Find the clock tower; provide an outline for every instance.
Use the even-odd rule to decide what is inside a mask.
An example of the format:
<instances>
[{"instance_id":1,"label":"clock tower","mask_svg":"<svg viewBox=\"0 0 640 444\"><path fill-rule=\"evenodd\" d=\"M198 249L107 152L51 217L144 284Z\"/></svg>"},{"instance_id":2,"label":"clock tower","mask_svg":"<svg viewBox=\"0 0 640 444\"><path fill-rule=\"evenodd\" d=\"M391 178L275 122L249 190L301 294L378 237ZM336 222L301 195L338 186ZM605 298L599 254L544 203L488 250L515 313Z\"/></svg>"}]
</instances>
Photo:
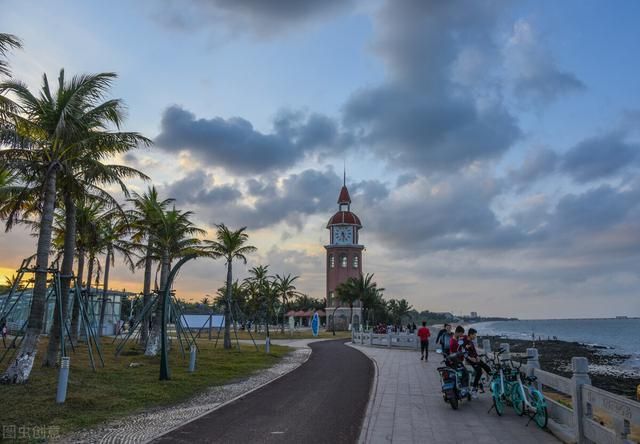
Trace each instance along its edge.
<instances>
[{"instance_id":1,"label":"clock tower","mask_svg":"<svg viewBox=\"0 0 640 444\"><path fill-rule=\"evenodd\" d=\"M355 303L353 309L353 319L349 319L350 311L349 307L341 306L336 294L336 287L351 277L358 278L362 273L362 254L365 247L359 243L359 230L363 227L357 215L350 211L351 199L346 184L346 174L338 200L338 211L330 218L326 228L330 231L329 245L325 245L326 253L326 269L327 329L331 329L334 321L336 330L347 330L350 324L355 328L359 328L362 318L362 310L360 301Z\"/></svg>"}]
</instances>

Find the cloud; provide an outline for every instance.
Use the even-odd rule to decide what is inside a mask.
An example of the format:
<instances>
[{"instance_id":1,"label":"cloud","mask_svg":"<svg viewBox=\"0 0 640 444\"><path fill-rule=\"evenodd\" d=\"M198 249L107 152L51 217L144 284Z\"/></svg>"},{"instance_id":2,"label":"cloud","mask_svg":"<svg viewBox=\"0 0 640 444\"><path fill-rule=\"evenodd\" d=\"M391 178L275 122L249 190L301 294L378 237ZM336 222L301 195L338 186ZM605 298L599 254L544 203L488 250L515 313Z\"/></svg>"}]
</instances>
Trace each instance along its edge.
<instances>
[{"instance_id":1,"label":"cloud","mask_svg":"<svg viewBox=\"0 0 640 444\"><path fill-rule=\"evenodd\" d=\"M246 33L260 37L270 37L281 34L314 21L330 18L338 14L349 10L355 2L351 0L280 0L274 1L252 0L196 0L178 1L168 0L163 3L162 12L153 15L159 22L172 28L191 31L195 28L202 28L217 32L222 28L232 33Z\"/></svg>"},{"instance_id":2,"label":"cloud","mask_svg":"<svg viewBox=\"0 0 640 444\"><path fill-rule=\"evenodd\" d=\"M242 193L235 187L230 185L214 185L214 176L201 170L197 170L192 172L184 178L174 182L165 188L165 193L172 198L176 199L178 205L182 207L185 203L203 205L224 205L238 201L242 197Z\"/></svg>"},{"instance_id":3,"label":"cloud","mask_svg":"<svg viewBox=\"0 0 640 444\"><path fill-rule=\"evenodd\" d=\"M585 84L573 74L559 68L549 51L540 44L530 23L524 20L519 20L514 24L512 34L504 50L505 65L511 80L515 96L525 102L542 105L550 103L565 94L585 90Z\"/></svg>"},{"instance_id":4,"label":"cloud","mask_svg":"<svg viewBox=\"0 0 640 444\"><path fill-rule=\"evenodd\" d=\"M289 168L307 156L325 152L336 152L348 137L339 133L337 126L330 118L316 113L308 115L301 112L285 111L279 113L274 123L274 132L267 134L257 131L249 121L239 117L225 119L218 117L210 119L198 118L191 112L175 105L169 107L164 111L161 121L161 131L155 140L158 147L168 152L187 151L209 166L225 168L237 174L264 174L271 171L277 171Z\"/></svg>"},{"instance_id":5,"label":"cloud","mask_svg":"<svg viewBox=\"0 0 640 444\"><path fill-rule=\"evenodd\" d=\"M640 152L640 146L636 143L625 142L625 133L615 131L606 134L585 139L567 151L562 160L562 170L578 182L583 183L599 179L609 178L635 163Z\"/></svg>"},{"instance_id":6,"label":"cloud","mask_svg":"<svg viewBox=\"0 0 640 444\"><path fill-rule=\"evenodd\" d=\"M511 169L508 174L509 179L513 183L515 187L521 191L537 180L550 174L556 170L558 162L558 156L554 150L542 147L528 151L522 163L519 168Z\"/></svg>"},{"instance_id":7,"label":"cloud","mask_svg":"<svg viewBox=\"0 0 640 444\"><path fill-rule=\"evenodd\" d=\"M489 2L432 2L412 1L402 2L402 8L395 2L387 1L376 18L377 36L374 48L387 67L388 77L383 84L358 90L348 99L343 108L343 122L360 144L371 146L375 153L394 165L419 171L452 171L476 161L500 157L521 134L516 120L498 98L478 100L475 88L456 82L451 70L461 70L460 55L472 51L476 60L494 57L498 50L491 36L501 9Z\"/></svg>"}]
</instances>

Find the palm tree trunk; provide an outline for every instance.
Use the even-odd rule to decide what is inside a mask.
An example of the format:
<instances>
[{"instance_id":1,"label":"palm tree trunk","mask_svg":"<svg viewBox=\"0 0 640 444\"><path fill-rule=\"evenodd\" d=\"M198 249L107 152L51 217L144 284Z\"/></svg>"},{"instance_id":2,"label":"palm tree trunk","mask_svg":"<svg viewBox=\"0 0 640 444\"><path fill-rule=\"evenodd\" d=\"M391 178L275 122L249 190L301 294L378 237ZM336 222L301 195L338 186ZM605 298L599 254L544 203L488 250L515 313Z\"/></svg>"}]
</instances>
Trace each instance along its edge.
<instances>
[{"instance_id":1,"label":"palm tree trunk","mask_svg":"<svg viewBox=\"0 0 640 444\"><path fill-rule=\"evenodd\" d=\"M149 333L149 337L146 345L145 352L145 356L156 356L160 350L160 339L162 323L167 321L162 318L162 310L164 302L164 290L168 279L170 259L168 252L164 252L162 257L160 277L160 287L158 301L156 305L152 329Z\"/></svg>"},{"instance_id":2,"label":"palm tree trunk","mask_svg":"<svg viewBox=\"0 0 640 444\"><path fill-rule=\"evenodd\" d=\"M98 336L102 336L103 334L105 313L107 305L107 297L109 278L110 268L112 257L112 251L108 248L106 257L105 268L103 283L103 291L100 312L99 325Z\"/></svg>"},{"instance_id":3,"label":"palm tree trunk","mask_svg":"<svg viewBox=\"0 0 640 444\"><path fill-rule=\"evenodd\" d=\"M227 266L227 274L226 301L224 311L225 326L224 339L224 349L231 349L232 347L230 335L230 315L232 292L232 260L228 257Z\"/></svg>"},{"instance_id":4,"label":"palm tree trunk","mask_svg":"<svg viewBox=\"0 0 640 444\"><path fill-rule=\"evenodd\" d=\"M286 304L286 298L283 293L283 300L282 313L282 317L281 334L285 335L284 334L284 323Z\"/></svg>"},{"instance_id":5,"label":"palm tree trunk","mask_svg":"<svg viewBox=\"0 0 640 444\"><path fill-rule=\"evenodd\" d=\"M78 301L74 299L71 320L71 340L74 345L77 343L78 338L79 316L79 312L80 306ZM84 272L85 254L84 249L80 248L78 251L78 265L76 277L76 281L80 280L79 281L78 285L81 290L82 286L82 277ZM75 288L74 290L74 297L75 299Z\"/></svg>"},{"instance_id":6,"label":"palm tree trunk","mask_svg":"<svg viewBox=\"0 0 640 444\"><path fill-rule=\"evenodd\" d=\"M3 380L13 383L24 383L28 381L34 362L38 346L39 338L43 328L43 319L47 290L47 270L49 263L49 254L51 242L56 193L57 166L52 166L47 173L37 247L35 280L31 305L24 339L11 364L3 376Z\"/></svg>"},{"instance_id":7,"label":"palm tree trunk","mask_svg":"<svg viewBox=\"0 0 640 444\"><path fill-rule=\"evenodd\" d=\"M144 271L143 294L143 307L146 307L151 297L150 291L151 287L151 278L153 261L151 254L151 240L148 240L147 245ZM142 321L141 334L141 343L146 344L149 334L149 321L150 315L148 312Z\"/></svg>"},{"instance_id":8,"label":"palm tree trunk","mask_svg":"<svg viewBox=\"0 0 640 444\"><path fill-rule=\"evenodd\" d=\"M350 316L349 320L350 330L353 330L353 303L350 303L349 308L350 306Z\"/></svg>"},{"instance_id":9,"label":"palm tree trunk","mask_svg":"<svg viewBox=\"0 0 640 444\"><path fill-rule=\"evenodd\" d=\"M42 365L46 367L55 367L58 362L58 354L60 347L60 342L65 340L64 335L60 338L60 329L65 327L60 325L60 318L62 317L62 322L66 324L70 284L73 271L73 267L76 241L76 209L74 199L66 193L64 198L65 208L65 232L63 250L63 258L61 268L61 274L60 283L62 308L55 304L53 323L49 336L49 342L46 357ZM62 309L62 316L59 314Z\"/></svg>"}]
</instances>

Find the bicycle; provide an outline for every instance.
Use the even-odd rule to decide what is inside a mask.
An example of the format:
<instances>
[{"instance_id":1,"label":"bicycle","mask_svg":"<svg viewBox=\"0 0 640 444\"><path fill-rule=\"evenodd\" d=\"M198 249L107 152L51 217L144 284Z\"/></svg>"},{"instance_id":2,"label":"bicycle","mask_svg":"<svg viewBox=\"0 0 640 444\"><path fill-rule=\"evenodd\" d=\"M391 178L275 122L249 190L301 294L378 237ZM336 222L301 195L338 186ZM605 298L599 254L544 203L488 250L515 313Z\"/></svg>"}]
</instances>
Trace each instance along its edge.
<instances>
[{"instance_id":1,"label":"bicycle","mask_svg":"<svg viewBox=\"0 0 640 444\"><path fill-rule=\"evenodd\" d=\"M511 402L511 395L515 380L514 371L513 367L505 363L512 361L509 358L505 359L500 359L500 355L506 351L503 348L493 355L493 359L487 362L492 368L492 374L490 384L490 390L492 394L492 406L489 410L488 413L494 408L499 417L504 414L505 405Z\"/></svg>"},{"instance_id":2,"label":"bicycle","mask_svg":"<svg viewBox=\"0 0 640 444\"><path fill-rule=\"evenodd\" d=\"M546 428L548 421L548 413L546 401L541 391L536 388L534 384L537 379L537 376L524 376L525 383L522 381L520 369L522 363L520 362L516 368L516 381L512 387L511 396L512 405L515 411L519 416L523 416L526 412L530 419L526 426L533 420L540 428Z\"/></svg>"}]
</instances>

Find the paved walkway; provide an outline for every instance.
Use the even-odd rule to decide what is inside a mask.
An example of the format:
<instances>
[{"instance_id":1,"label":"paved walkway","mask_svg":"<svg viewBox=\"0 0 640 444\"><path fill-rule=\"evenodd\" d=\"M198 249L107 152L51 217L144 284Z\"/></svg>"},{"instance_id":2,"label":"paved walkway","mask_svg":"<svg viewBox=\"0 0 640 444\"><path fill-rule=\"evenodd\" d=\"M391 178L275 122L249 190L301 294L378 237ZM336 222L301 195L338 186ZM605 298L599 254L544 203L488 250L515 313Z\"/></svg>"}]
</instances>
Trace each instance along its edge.
<instances>
[{"instance_id":1,"label":"paved walkway","mask_svg":"<svg viewBox=\"0 0 640 444\"><path fill-rule=\"evenodd\" d=\"M560 442L549 433L538 428L533 422L525 428L528 418L518 417L509 406L503 416L499 417L493 412L487 413L491 405L491 396L488 390L477 399L470 402L462 401L457 412L443 402L437 369L441 361L441 356L431 352L428 362L421 361L417 351L367 347L358 345L351 345L375 361L377 368L377 379L375 391L370 401L359 442L370 443L431 443L435 444L472 443L484 444L495 443L541 444Z\"/></svg>"},{"instance_id":2,"label":"paved walkway","mask_svg":"<svg viewBox=\"0 0 640 444\"><path fill-rule=\"evenodd\" d=\"M181 427L157 439L156 443L234 443L238 442L283 443L355 443L358 438L368 401L374 373L373 362L358 351L344 345L345 340L337 341L320 341L311 343L312 354L307 362L292 372L269 384L219 409Z\"/></svg>"}]
</instances>

